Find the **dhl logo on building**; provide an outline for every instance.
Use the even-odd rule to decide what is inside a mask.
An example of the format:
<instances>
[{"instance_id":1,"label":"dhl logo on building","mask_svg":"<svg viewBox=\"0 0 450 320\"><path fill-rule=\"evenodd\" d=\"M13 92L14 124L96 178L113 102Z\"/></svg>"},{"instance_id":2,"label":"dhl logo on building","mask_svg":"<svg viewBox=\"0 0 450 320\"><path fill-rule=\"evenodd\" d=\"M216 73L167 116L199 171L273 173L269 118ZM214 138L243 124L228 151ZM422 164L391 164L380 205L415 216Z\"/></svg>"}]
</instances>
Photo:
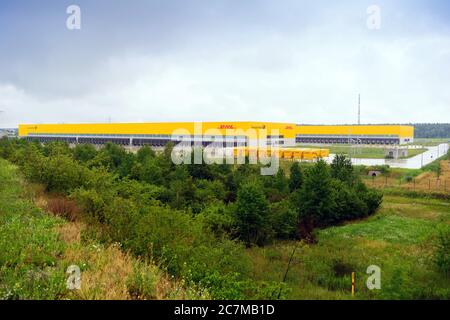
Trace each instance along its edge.
<instances>
[{"instance_id":1,"label":"dhl logo on building","mask_svg":"<svg viewBox=\"0 0 450 320\"><path fill-rule=\"evenodd\" d=\"M235 127L231 124L221 124L220 126L219 124L219 129L235 129Z\"/></svg>"}]
</instances>

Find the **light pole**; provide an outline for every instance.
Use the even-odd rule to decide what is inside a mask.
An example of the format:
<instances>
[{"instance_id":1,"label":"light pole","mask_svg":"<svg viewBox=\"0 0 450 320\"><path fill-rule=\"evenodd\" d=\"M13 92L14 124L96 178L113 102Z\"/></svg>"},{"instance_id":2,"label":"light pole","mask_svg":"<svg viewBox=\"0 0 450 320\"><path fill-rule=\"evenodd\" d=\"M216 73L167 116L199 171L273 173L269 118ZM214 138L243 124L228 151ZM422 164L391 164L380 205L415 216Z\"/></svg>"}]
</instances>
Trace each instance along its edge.
<instances>
[{"instance_id":1,"label":"light pole","mask_svg":"<svg viewBox=\"0 0 450 320\"><path fill-rule=\"evenodd\" d=\"M421 152L421 169L423 166L423 156L424 152ZM423 144L422 146L422 150L424 148Z\"/></svg>"}]
</instances>

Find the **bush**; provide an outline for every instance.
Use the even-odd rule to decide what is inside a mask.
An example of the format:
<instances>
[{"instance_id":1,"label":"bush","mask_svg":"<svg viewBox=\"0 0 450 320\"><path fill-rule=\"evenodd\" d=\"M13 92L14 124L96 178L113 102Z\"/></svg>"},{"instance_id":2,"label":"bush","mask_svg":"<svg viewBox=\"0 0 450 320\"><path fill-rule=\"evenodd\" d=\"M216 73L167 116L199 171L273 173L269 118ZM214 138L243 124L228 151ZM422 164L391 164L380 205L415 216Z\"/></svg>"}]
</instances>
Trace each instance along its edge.
<instances>
[{"instance_id":1,"label":"bush","mask_svg":"<svg viewBox=\"0 0 450 320\"><path fill-rule=\"evenodd\" d=\"M196 186L195 191L195 200L199 202L204 204L217 201L223 201L226 195L225 188L222 182L218 180L212 181L201 179L196 181L195 186Z\"/></svg>"},{"instance_id":2,"label":"bush","mask_svg":"<svg viewBox=\"0 0 450 320\"><path fill-rule=\"evenodd\" d=\"M133 271L131 275L127 278L127 288L129 293L132 298L136 300L146 299L157 299L157 290L156 285L160 279L158 273L154 272L157 270L150 269L147 265L138 262L133 264Z\"/></svg>"},{"instance_id":3,"label":"bush","mask_svg":"<svg viewBox=\"0 0 450 320\"><path fill-rule=\"evenodd\" d=\"M138 218L139 212L134 202L130 200L117 197L105 205L103 210L104 220L109 229L109 234L112 240L122 243L127 247L127 245L135 236L136 223L138 223Z\"/></svg>"},{"instance_id":4,"label":"bush","mask_svg":"<svg viewBox=\"0 0 450 320\"><path fill-rule=\"evenodd\" d=\"M336 205L334 202L334 192L329 169L323 160L319 160L313 167L308 170L303 185L294 198L295 204L299 211L300 219L307 221L314 226L320 226L326 224L333 216Z\"/></svg>"},{"instance_id":5,"label":"bush","mask_svg":"<svg viewBox=\"0 0 450 320\"><path fill-rule=\"evenodd\" d=\"M299 189L301 186L303 182L303 175L302 171L298 162L294 162L290 168L289 187L290 191L292 192Z\"/></svg>"},{"instance_id":6,"label":"bush","mask_svg":"<svg viewBox=\"0 0 450 320\"><path fill-rule=\"evenodd\" d=\"M324 221L328 224L334 224L338 223L342 221L354 219L364 217L368 215L369 211L368 206L365 202L363 197L353 188L339 180L333 180L333 186L335 191L334 196L334 202L336 206L334 214Z\"/></svg>"},{"instance_id":7,"label":"bush","mask_svg":"<svg viewBox=\"0 0 450 320\"><path fill-rule=\"evenodd\" d=\"M156 157L154 150L147 146L143 146L138 150L136 155L137 159L138 162L143 163L144 163L150 159Z\"/></svg>"},{"instance_id":8,"label":"bush","mask_svg":"<svg viewBox=\"0 0 450 320\"><path fill-rule=\"evenodd\" d=\"M89 144L77 144L73 150L73 153L74 159L84 163L86 163L94 159L97 154L97 150L96 149L93 145Z\"/></svg>"},{"instance_id":9,"label":"bush","mask_svg":"<svg viewBox=\"0 0 450 320\"><path fill-rule=\"evenodd\" d=\"M50 157L54 156L61 155L71 156L72 154L71 150L69 147L68 143L61 141L51 141L53 142L46 143L43 147L43 152L45 156Z\"/></svg>"},{"instance_id":10,"label":"bush","mask_svg":"<svg viewBox=\"0 0 450 320\"><path fill-rule=\"evenodd\" d=\"M248 247L249 245L254 244L262 245L268 238L271 232L268 217L268 203L265 197L263 189L259 182L253 179L242 184L238 190L236 204L236 219L238 231L241 239L245 241Z\"/></svg>"},{"instance_id":11,"label":"bush","mask_svg":"<svg viewBox=\"0 0 450 320\"><path fill-rule=\"evenodd\" d=\"M130 240L125 242L124 246L130 249L137 255L156 259L161 265L165 266L170 274L179 276L190 282L199 284L217 293L221 290L208 280L215 274L225 278L234 273L240 278L249 270L249 261L242 247L235 242L224 238L218 238L211 233L201 220L182 212L162 207L148 207L139 215L135 214L120 219L126 223L133 219L133 237L125 237Z\"/></svg>"},{"instance_id":12,"label":"bush","mask_svg":"<svg viewBox=\"0 0 450 320\"><path fill-rule=\"evenodd\" d=\"M75 199L80 207L84 212L88 213L95 218L100 222L104 222L105 217L104 214L104 210L107 204L112 202L114 194L101 193L96 190L92 189L85 189L81 188L76 190L71 194L71 198Z\"/></svg>"},{"instance_id":13,"label":"bush","mask_svg":"<svg viewBox=\"0 0 450 320\"><path fill-rule=\"evenodd\" d=\"M56 215L64 218L69 221L74 221L78 219L79 215L79 211L77 205L75 201L64 197L56 197L47 199L46 210Z\"/></svg>"},{"instance_id":14,"label":"bush","mask_svg":"<svg viewBox=\"0 0 450 320\"><path fill-rule=\"evenodd\" d=\"M276 237L280 239L292 239L297 237L298 214L287 199L283 201L271 204L269 209L270 215L269 214L270 223L273 227L274 232Z\"/></svg>"},{"instance_id":15,"label":"bush","mask_svg":"<svg viewBox=\"0 0 450 320\"><path fill-rule=\"evenodd\" d=\"M67 194L77 188L82 186L87 177L87 173L88 169L82 166L77 162L73 160L70 156L63 154L58 154L58 155L51 157L45 161L45 165L42 165L42 171L40 181L45 184L48 191L53 191Z\"/></svg>"},{"instance_id":16,"label":"bush","mask_svg":"<svg viewBox=\"0 0 450 320\"><path fill-rule=\"evenodd\" d=\"M341 154L337 154L334 158L330 167L331 169L331 174L332 178L337 179L343 182L345 182L349 184L353 183L354 175L351 159Z\"/></svg>"},{"instance_id":17,"label":"bush","mask_svg":"<svg viewBox=\"0 0 450 320\"><path fill-rule=\"evenodd\" d=\"M132 175L137 178L141 181L156 185L162 185L164 181L163 176L163 172L155 159L150 157L143 162L140 162L134 165L134 166L131 170Z\"/></svg>"},{"instance_id":18,"label":"bush","mask_svg":"<svg viewBox=\"0 0 450 320\"><path fill-rule=\"evenodd\" d=\"M291 198L294 206L299 214L299 235L309 241L314 241L314 235L312 231L316 227L324 227L336 224L346 220L361 218L374 213L380 206L382 199L382 194L375 190L369 190L365 185L353 172L351 168L350 162L346 160L345 156L339 156L330 168L322 161L317 162L313 167L308 170L302 187L294 193Z\"/></svg>"},{"instance_id":19,"label":"bush","mask_svg":"<svg viewBox=\"0 0 450 320\"><path fill-rule=\"evenodd\" d=\"M207 206L198 214L196 218L204 223L206 227L210 229L217 237L225 237L228 235L232 235L236 234L236 222L235 217L233 213L234 208L231 206L227 207L223 204L219 203L215 203Z\"/></svg>"}]
</instances>

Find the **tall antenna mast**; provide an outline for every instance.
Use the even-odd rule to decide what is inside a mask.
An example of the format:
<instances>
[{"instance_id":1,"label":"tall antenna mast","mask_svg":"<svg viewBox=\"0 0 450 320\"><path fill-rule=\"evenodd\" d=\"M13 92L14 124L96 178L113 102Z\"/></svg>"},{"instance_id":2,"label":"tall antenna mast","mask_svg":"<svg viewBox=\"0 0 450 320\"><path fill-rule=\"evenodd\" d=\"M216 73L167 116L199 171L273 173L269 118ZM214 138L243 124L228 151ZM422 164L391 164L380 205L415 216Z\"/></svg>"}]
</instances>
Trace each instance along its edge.
<instances>
[{"instance_id":1,"label":"tall antenna mast","mask_svg":"<svg viewBox=\"0 0 450 320\"><path fill-rule=\"evenodd\" d=\"M360 110L361 112L360 105L360 94L358 94L358 125L362 124L361 123L360 118L361 115Z\"/></svg>"}]
</instances>

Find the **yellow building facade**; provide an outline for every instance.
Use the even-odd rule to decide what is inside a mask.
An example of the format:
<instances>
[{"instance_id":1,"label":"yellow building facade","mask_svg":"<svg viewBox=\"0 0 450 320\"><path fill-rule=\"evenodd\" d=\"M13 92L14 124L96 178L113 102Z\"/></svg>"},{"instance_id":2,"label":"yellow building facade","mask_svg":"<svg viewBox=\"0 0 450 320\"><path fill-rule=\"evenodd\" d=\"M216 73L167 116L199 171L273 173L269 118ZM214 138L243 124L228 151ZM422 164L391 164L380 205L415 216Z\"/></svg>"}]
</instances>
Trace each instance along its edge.
<instances>
[{"instance_id":1,"label":"yellow building facade","mask_svg":"<svg viewBox=\"0 0 450 320\"><path fill-rule=\"evenodd\" d=\"M142 146L140 145L163 146L169 141L177 142L182 141L196 141L206 145L212 142L218 142L229 143L233 146L248 146L265 144L269 145L276 144L282 146L294 146L298 144L333 144L337 143L354 144L401 144L413 142L414 130L413 126L389 125L339 125L335 126L321 125L298 125L291 123L257 122L156 122L154 123L108 123L86 124L20 124L18 132L20 137L45 142L56 140L62 140L71 143L82 143L103 144L110 141L121 145Z\"/></svg>"},{"instance_id":2,"label":"yellow building facade","mask_svg":"<svg viewBox=\"0 0 450 320\"><path fill-rule=\"evenodd\" d=\"M72 143L85 143L102 144L109 141L124 145L133 145L137 146L144 145L161 146L170 141L200 141L204 144L215 142L236 142L235 145L256 145L267 140L267 144L278 144L295 145L295 124L266 122L169 122L167 123L110 123L88 124L27 124L19 125L18 136L29 139L36 139L43 142L54 140L62 140Z\"/></svg>"},{"instance_id":3,"label":"yellow building facade","mask_svg":"<svg viewBox=\"0 0 450 320\"><path fill-rule=\"evenodd\" d=\"M414 126L396 125L296 125L296 143L311 143L334 144L403 144L413 142L414 136Z\"/></svg>"}]
</instances>

